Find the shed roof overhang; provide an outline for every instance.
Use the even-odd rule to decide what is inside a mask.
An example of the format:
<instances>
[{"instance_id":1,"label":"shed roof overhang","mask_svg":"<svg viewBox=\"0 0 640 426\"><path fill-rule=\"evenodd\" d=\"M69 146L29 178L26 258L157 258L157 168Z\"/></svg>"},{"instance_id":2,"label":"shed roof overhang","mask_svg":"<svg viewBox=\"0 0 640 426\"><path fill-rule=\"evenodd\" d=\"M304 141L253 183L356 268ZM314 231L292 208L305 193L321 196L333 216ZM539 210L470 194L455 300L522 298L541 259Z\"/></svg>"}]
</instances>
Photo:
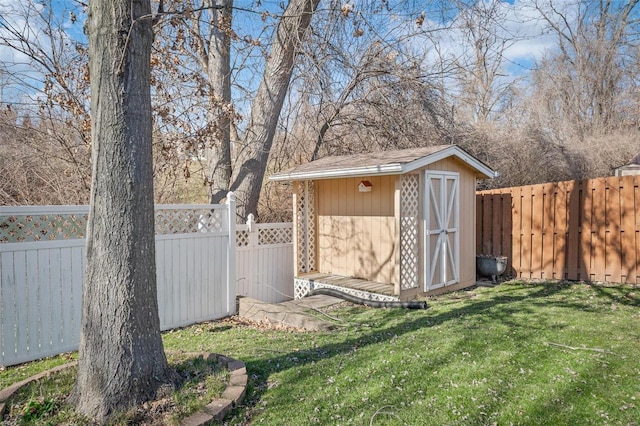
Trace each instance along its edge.
<instances>
[{"instance_id":1,"label":"shed roof overhang","mask_svg":"<svg viewBox=\"0 0 640 426\"><path fill-rule=\"evenodd\" d=\"M617 168L616 170L626 170L631 169L631 170L640 168L640 153L639 153L634 157L626 164Z\"/></svg>"},{"instance_id":2,"label":"shed roof overhang","mask_svg":"<svg viewBox=\"0 0 640 426\"><path fill-rule=\"evenodd\" d=\"M274 174L268 179L276 181L288 181L311 180L367 176L397 175L411 172L427 166L431 164L449 157L454 157L465 163L470 169L474 170L478 178L484 179L497 177L498 173L482 162L456 145L441 145L437 146L342 156L331 156L307 163L279 173Z\"/></svg>"}]
</instances>

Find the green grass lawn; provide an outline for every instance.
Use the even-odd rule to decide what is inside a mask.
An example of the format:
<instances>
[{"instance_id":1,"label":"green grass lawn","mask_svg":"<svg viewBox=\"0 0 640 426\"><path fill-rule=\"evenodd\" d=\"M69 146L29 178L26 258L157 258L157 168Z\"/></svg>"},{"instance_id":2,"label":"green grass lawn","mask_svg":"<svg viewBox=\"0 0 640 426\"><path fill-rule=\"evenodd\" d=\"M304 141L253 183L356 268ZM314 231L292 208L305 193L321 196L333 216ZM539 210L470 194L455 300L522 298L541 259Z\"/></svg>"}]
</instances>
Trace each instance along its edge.
<instances>
[{"instance_id":1,"label":"green grass lawn","mask_svg":"<svg viewBox=\"0 0 640 426\"><path fill-rule=\"evenodd\" d=\"M166 348L192 351L207 350L224 354L245 361L250 379L245 405L236 410L230 424L308 425L312 424L401 425L505 425L512 424L545 425L640 425L640 289L627 287L601 287L570 283L550 284L527 284L510 281L493 288L480 288L437 297L429 301L430 309L423 311L395 310L345 306L328 312L341 327L333 332L299 332L269 329L223 321L199 325L164 334ZM0 372L0 386L43 368L45 361ZM45 363L63 362L56 358Z\"/></svg>"}]
</instances>

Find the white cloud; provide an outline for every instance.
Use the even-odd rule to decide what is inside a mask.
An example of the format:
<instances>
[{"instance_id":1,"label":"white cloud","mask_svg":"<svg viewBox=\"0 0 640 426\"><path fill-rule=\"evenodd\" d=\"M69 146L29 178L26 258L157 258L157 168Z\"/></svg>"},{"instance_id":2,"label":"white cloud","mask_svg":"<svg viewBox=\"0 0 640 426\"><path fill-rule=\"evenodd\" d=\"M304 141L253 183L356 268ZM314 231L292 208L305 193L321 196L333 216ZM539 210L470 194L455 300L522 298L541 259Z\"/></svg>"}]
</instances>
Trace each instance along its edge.
<instances>
[{"instance_id":1,"label":"white cloud","mask_svg":"<svg viewBox=\"0 0 640 426\"><path fill-rule=\"evenodd\" d=\"M558 39L556 35L549 31L548 25L538 7L549 12L549 0L481 0L478 7L492 10L497 19L489 24L489 31L494 33L500 41L505 43L503 49L500 43L496 43L494 53L502 53L503 57L502 72L512 79L524 77L546 53L556 48ZM449 60L457 59L460 64L473 60L474 46L467 37L462 17L458 15L448 22L444 23L432 20L425 22L425 28L432 30L442 30L430 32L428 39L424 38L418 42L422 45L431 47L426 54L424 64L430 68L443 56ZM569 20L573 19L572 8L576 4L574 0L553 0L554 7L566 14Z\"/></svg>"},{"instance_id":2,"label":"white cloud","mask_svg":"<svg viewBox=\"0 0 640 426\"><path fill-rule=\"evenodd\" d=\"M42 79L42 75L34 68L32 59L20 49L26 43L38 43L46 52L49 48L46 42L47 38L42 30L37 24L38 20L32 17L42 10L42 5L29 1L18 2L9 0L0 0L0 81L1 87L0 94L2 103L18 103L29 102L26 98L32 93ZM12 48L11 44L19 48L18 49Z\"/></svg>"},{"instance_id":3,"label":"white cloud","mask_svg":"<svg viewBox=\"0 0 640 426\"><path fill-rule=\"evenodd\" d=\"M66 28L69 23L69 11L72 7L77 9L77 5L70 4L68 0L49 0L46 6L41 2L37 2L33 0L0 0L0 103L22 103L26 105L35 105L35 99L42 96L41 89L43 85L45 69L28 53L31 48L36 56L46 63L52 56L51 38L47 34L48 21L53 28ZM67 35L63 35L64 38L55 43L66 42ZM56 49L59 53L61 48L60 44ZM76 23L80 28L82 24Z\"/></svg>"},{"instance_id":4,"label":"white cloud","mask_svg":"<svg viewBox=\"0 0 640 426\"><path fill-rule=\"evenodd\" d=\"M504 32L501 34L504 38L513 35L517 40L506 50L505 55L507 59L514 62L518 62L524 60L532 62L541 58L546 52L555 48L557 41L557 37L548 31L548 26L533 0L517 0L512 4L505 2L500 2L501 8L505 18Z\"/></svg>"}]
</instances>

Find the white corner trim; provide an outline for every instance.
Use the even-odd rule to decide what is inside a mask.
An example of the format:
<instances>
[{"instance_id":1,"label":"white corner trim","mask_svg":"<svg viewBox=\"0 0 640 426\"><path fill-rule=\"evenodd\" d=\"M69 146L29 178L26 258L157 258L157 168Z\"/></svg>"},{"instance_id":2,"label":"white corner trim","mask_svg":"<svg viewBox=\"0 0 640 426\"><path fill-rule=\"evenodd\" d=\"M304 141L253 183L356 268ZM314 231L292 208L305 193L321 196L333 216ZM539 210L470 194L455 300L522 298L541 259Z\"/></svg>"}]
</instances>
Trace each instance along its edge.
<instances>
[{"instance_id":1,"label":"white corner trim","mask_svg":"<svg viewBox=\"0 0 640 426\"><path fill-rule=\"evenodd\" d=\"M403 168L401 163L392 163L379 166L358 167L346 169L337 169L308 172L302 172L273 175L269 177L269 180L276 181L303 180L312 180L362 176L375 176L399 174L403 173Z\"/></svg>"},{"instance_id":2,"label":"white corner trim","mask_svg":"<svg viewBox=\"0 0 640 426\"><path fill-rule=\"evenodd\" d=\"M498 177L498 173L487 166L463 150L453 144L452 146L427 156L405 164L403 168L402 174L420 169L434 163L445 159L452 156L456 157L487 178L493 178Z\"/></svg>"}]
</instances>

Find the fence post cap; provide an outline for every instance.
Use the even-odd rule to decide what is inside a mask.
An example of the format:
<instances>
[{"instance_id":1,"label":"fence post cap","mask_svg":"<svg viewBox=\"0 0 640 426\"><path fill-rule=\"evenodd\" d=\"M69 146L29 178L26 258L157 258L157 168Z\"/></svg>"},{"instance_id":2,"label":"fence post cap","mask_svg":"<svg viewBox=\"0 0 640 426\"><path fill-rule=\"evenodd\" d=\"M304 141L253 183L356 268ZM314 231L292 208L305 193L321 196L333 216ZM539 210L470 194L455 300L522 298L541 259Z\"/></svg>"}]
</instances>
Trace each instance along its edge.
<instances>
[{"instance_id":1,"label":"fence post cap","mask_svg":"<svg viewBox=\"0 0 640 426\"><path fill-rule=\"evenodd\" d=\"M254 216L251 212L247 217L246 226L247 224L248 230L249 232L253 232L253 225L255 222Z\"/></svg>"},{"instance_id":2,"label":"fence post cap","mask_svg":"<svg viewBox=\"0 0 640 426\"><path fill-rule=\"evenodd\" d=\"M234 192L230 191L227 194L227 203L234 202L236 201L236 198Z\"/></svg>"}]
</instances>

